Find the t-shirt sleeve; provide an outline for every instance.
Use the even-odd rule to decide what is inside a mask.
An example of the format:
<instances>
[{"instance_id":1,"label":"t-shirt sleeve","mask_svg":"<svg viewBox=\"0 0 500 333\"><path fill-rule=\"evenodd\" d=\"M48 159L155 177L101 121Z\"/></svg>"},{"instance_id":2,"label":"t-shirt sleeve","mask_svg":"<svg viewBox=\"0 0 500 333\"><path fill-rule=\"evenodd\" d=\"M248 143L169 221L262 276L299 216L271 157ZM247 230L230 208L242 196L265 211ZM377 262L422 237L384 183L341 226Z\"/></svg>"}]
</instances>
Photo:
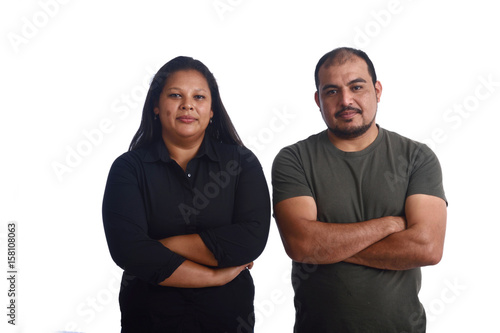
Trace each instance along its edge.
<instances>
[{"instance_id":1,"label":"t-shirt sleeve","mask_svg":"<svg viewBox=\"0 0 500 333\"><path fill-rule=\"evenodd\" d=\"M284 148L279 152L274 161L272 167L273 204L274 205L281 201L294 197L303 196L309 196L314 197L309 183L307 179L303 164L302 165L299 153L292 145Z\"/></svg>"},{"instance_id":2,"label":"t-shirt sleeve","mask_svg":"<svg viewBox=\"0 0 500 333\"><path fill-rule=\"evenodd\" d=\"M425 144L421 144L419 148L415 153L413 161L407 193L407 197L408 197L414 194L423 194L435 196L441 198L447 202L443 186L442 170L438 159L435 153Z\"/></svg>"}]
</instances>

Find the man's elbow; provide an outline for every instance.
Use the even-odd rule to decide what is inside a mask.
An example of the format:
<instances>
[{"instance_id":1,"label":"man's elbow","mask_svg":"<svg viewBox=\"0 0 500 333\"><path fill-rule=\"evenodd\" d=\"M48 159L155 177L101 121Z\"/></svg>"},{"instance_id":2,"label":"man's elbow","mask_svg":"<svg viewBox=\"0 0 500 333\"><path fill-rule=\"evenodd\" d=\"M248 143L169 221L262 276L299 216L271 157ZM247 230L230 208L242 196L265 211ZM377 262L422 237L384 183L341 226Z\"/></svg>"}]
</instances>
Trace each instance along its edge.
<instances>
[{"instance_id":1,"label":"man's elbow","mask_svg":"<svg viewBox=\"0 0 500 333\"><path fill-rule=\"evenodd\" d=\"M309 241L301 239L297 239L290 241L283 241L285 250L287 254L293 261L306 264L330 264L338 262L344 259L338 258L332 253L332 249L327 250L323 248L319 247L314 247Z\"/></svg>"},{"instance_id":2,"label":"man's elbow","mask_svg":"<svg viewBox=\"0 0 500 333\"><path fill-rule=\"evenodd\" d=\"M429 265L437 265L441 260L443 256L443 252L442 249L440 250L434 251L429 257Z\"/></svg>"},{"instance_id":3,"label":"man's elbow","mask_svg":"<svg viewBox=\"0 0 500 333\"><path fill-rule=\"evenodd\" d=\"M294 261L303 263L304 261L305 256L302 253L297 247L293 246L285 246L285 251L289 257L291 259Z\"/></svg>"},{"instance_id":4,"label":"man's elbow","mask_svg":"<svg viewBox=\"0 0 500 333\"><path fill-rule=\"evenodd\" d=\"M437 265L441 260L443 256L443 246L435 244L429 244L426 248L423 255L422 260L423 263L422 266L430 266Z\"/></svg>"},{"instance_id":5,"label":"man's elbow","mask_svg":"<svg viewBox=\"0 0 500 333\"><path fill-rule=\"evenodd\" d=\"M283 243L285 251L287 254L293 261L303 263L308 263L307 260L310 257L308 253L308 249L304 241L296 239L286 239L288 240L283 239Z\"/></svg>"}]
</instances>

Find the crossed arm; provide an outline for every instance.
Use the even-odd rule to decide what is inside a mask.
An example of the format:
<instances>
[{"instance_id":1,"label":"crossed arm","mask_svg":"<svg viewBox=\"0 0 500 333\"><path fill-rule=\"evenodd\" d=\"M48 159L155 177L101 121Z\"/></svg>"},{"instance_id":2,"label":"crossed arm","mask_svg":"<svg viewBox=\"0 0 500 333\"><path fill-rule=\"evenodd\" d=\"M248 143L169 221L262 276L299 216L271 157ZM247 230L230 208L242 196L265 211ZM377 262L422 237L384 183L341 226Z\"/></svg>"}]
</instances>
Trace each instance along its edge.
<instances>
[{"instance_id":1,"label":"crossed arm","mask_svg":"<svg viewBox=\"0 0 500 333\"><path fill-rule=\"evenodd\" d=\"M186 259L169 277L159 284L165 286L193 288L216 286L224 285L231 281L242 271L247 268L251 270L253 263L225 268L207 267L208 266L217 266L218 263L213 254L206 246L198 234L190 234L171 237L160 240L161 243L172 251L182 256Z\"/></svg>"},{"instance_id":2,"label":"crossed arm","mask_svg":"<svg viewBox=\"0 0 500 333\"><path fill-rule=\"evenodd\" d=\"M238 187L235 193L233 224L228 225L199 234L180 235L159 240L164 247L187 259L170 276L159 285L181 287L206 287L223 285L231 281L243 270L252 268L254 259L258 257L264 248L268 234L270 218L270 210L268 190L260 165L254 161L252 165L241 172ZM255 193L260 193L259 197L255 198Z\"/></svg>"},{"instance_id":3,"label":"crossed arm","mask_svg":"<svg viewBox=\"0 0 500 333\"><path fill-rule=\"evenodd\" d=\"M252 261L259 256L265 245L269 228L270 213L268 189L260 165L255 161L255 167L248 172L241 172L235 201L233 223L219 228L207 230L199 234L183 235L157 240L150 237L148 231L147 209L144 203L142 190L137 173L141 168L135 160L123 157L117 159L110 170L103 201L103 222L110 253L114 261L131 275L153 284L184 288L197 288L223 285L231 281L244 270L252 267ZM258 200L251 200L251 195L244 184L253 186L260 195Z\"/></svg>"},{"instance_id":4,"label":"crossed arm","mask_svg":"<svg viewBox=\"0 0 500 333\"><path fill-rule=\"evenodd\" d=\"M311 197L303 196L284 200L275 205L274 210L277 223L286 252L294 261L306 263L323 264L329 264L342 261L381 269L402 270L429 265L437 264L441 258L443 249L446 223L446 202L440 198L421 194L416 194L407 198L405 208L405 217L389 216L356 223L325 223L316 221L317 212L315 200Z\"/></svg>"}]
</instances>

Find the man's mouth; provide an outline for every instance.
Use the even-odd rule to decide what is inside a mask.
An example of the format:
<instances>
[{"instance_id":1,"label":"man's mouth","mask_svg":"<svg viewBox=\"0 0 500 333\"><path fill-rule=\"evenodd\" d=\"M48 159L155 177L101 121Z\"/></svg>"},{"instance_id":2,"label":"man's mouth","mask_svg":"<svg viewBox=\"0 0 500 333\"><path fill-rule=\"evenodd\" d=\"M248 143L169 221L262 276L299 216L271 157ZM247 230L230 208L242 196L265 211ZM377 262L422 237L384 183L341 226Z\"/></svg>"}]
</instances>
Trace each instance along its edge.
<instances>
[{"instance_id":1,"label":"man's mouth","mask_svg":"<svg viewBox=\"0 0 500 333\"><path fill-rule=\"evenodd\" d=\"M354 117L354 116L358 114L362 114L362 110L357 108L351 107L347 106L349 107L345 107L335 113L335 118L350 119Z\"/></svg>"}]
</instances>

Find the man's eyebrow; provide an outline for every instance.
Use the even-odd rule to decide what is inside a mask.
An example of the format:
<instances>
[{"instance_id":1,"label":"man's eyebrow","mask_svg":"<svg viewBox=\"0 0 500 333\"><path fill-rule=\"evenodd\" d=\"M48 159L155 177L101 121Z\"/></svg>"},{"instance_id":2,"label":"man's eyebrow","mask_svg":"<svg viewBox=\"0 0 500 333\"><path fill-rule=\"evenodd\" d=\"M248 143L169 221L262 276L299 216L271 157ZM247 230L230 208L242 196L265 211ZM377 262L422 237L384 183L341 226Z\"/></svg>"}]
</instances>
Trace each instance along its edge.
<instances>
[{"instance_id":1,"label":"man's eyebrow","mask_svg":"<svg viewBox=\"0 0 500 333\"><path fill-rule=\"evenodd\" d=\"M352 80L347 83L348 86L357 83L364 83L368 82L364 79L362 78L357 78ZM322 90L324 91L332 88L334 89L338 89L339 87L338 85L332 84L328 84L324 86L323 86Z\"/></svg>"},{"instance_id":2,"label":"man's eyebrow","mask_svg":"<svg viewBox=\"0 0 500 333\"><path fill-rule=\"evenodd\" d=\"M362 78L357 78L353 80L349 82L348 81L348 85L350 85L356 83L366 83L367 81Z\"/></svg>"},{"instance_id":3,"label":"man's eyebrow","mask_svg":"<svg viewBox=\"0 0 500 333\"><path fill-rule=\"evenodd\" d=\"M339 86L332 84L328 84L324 86L323 86L322 90L324 91L332 88L336 89L340 87Z\"/></svg>"}]
</instances>

